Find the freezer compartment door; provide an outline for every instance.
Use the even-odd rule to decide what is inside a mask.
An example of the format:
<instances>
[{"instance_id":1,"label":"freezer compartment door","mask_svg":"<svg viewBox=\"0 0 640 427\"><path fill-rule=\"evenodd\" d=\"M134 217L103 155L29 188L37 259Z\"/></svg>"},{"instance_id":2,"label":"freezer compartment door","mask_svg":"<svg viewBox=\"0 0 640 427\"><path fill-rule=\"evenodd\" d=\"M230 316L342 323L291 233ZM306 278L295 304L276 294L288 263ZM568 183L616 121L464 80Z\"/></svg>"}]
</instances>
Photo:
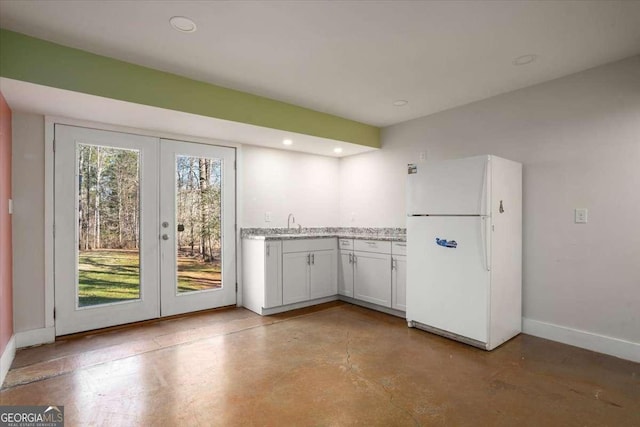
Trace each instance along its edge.
<instances>
[{"instance_id":1,"label":"freezer compartment door","mask_svg":"<svg viewBox=\"0 0 640 427\"><path fill-rule=\"evenodd\" d=\"M489 194L490 156L478 156L469 158L421 163L409 168L407 177L407 215L489 215Z\"/></svg>"},{"instance_id":2,"label":"freezer compartment door","mask_svg":"<svg viewBox=\"0 0 640 427\"><path fill-rule=\"evenodd\" d=\"M489 219L485 217L409 217L407 224L407 321L414 321L481 342L488 342L488 307L490 283L489 258L489 244L486 224Z\"/></svg>"}]
</instances>

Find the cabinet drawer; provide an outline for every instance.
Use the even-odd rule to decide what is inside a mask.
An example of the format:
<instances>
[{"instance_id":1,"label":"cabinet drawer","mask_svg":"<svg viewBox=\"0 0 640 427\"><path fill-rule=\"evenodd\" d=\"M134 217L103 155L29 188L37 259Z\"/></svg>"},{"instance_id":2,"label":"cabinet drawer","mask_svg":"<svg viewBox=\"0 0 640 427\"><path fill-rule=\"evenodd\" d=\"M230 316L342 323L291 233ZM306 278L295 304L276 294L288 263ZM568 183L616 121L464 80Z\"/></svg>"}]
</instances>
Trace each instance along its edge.
<instances>
[{"instance_id":1,"label":"cabinet drawer","mask_svg":"<svg viewBox=\"0 0 640 427\"><path fill-rule=\"evenodd\" d=\"M371 252L380 253L391 254L391 242L387 241L369 240L354 240L354 250L359 251Z\"/></svg>"},{"instance_id":2,"label":"cabinet drawer","mask_svg":"<svg viewBox=\"0 0 640 427\"><path fill-rule=\"evenodd\" d=\"M339 246L339 248L342 249L353 250L353 239L349 239L341 238L338 240Z\"/></svg>"},{"instance_id":3,"label":"cabinet drawer","mask_svg":"<svg viewBox=\"0 0 640 427\"><path fill-rule=\"evenodd\" d=\"M324 238L320 239L310 239L284 240L282 244L283 253L304 252L308 252L322 250L331 250L336 249L337 245L336 238Z\"/></svg>"},{"instance_id":4,"label":"cabinet drawer","mask_svg":"<svg viewBox=\"0 0 640 427\"><path fill-rule=\"evenodd\" d=\"M406 242L392 242L392 254L395 255L406 255Z\"/></svg>"}]
</instances>

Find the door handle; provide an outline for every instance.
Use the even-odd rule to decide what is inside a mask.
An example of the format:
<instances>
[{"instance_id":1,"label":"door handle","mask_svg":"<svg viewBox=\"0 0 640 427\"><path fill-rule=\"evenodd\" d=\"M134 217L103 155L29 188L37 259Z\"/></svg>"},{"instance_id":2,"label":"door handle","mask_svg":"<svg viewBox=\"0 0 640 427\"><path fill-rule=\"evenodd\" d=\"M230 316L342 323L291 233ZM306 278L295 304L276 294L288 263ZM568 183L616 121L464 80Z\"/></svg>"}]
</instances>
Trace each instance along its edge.
<instances>
[{"instance_id":1,"label":"door handle","mask_svg":"<svg viewBox=\"0 0 640 427\"><path fill-rule=\"evenodd\" d=\"M488 218L482 216L481 229L481 233L483 241L483 255L485 266L484 266L486 271L489 272L491 269L490 253L491 249L489 246L489 237L490 231L487 230L490 224Z\"/></svg>"}]
</instances>

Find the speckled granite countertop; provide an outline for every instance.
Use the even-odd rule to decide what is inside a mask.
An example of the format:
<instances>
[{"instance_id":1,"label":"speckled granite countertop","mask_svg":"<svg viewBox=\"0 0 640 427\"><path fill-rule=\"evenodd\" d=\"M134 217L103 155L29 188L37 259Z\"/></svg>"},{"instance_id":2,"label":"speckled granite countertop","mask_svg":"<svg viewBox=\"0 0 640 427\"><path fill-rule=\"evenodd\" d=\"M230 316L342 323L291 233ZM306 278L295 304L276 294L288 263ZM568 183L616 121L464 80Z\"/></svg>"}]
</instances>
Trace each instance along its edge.
<instances>
[{"instance_id":1,"label":"speckled granite countertop","mask_svg":"<svg viewBox=\"0 0 640 427\"><path fill-rule=\"evenodd\" d=\"M302 228L299 232L297 229L277 228L243 228L240 236L244 239L267 240L282 240L305 239L328 238L334 237L341 238L369 240L398 241L406 242L406 229L402 228L366 228L344 227L314 227L312 228Z\"/></svg>"}]
</instances>

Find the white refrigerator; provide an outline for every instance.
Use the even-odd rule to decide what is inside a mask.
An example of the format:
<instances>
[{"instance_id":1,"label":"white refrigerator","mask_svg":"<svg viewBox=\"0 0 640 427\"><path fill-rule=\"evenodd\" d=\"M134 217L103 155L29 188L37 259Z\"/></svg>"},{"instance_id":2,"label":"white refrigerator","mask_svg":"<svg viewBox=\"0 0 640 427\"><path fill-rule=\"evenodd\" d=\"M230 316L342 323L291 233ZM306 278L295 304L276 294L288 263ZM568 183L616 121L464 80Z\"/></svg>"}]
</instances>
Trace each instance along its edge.
<instances>
[{"instance_id":1,"label":"white refrigerator","mask_svg":"<svg viewBox=\"0 0 640 427\"><path fill-rule=\"evenodd\" d=\"M490 155L460 159L426 162L408 166L407 195L407 317L408 325L489 350L493 349L521 332L522 234L522 164Z\"/></svg>"}]
</instances>

